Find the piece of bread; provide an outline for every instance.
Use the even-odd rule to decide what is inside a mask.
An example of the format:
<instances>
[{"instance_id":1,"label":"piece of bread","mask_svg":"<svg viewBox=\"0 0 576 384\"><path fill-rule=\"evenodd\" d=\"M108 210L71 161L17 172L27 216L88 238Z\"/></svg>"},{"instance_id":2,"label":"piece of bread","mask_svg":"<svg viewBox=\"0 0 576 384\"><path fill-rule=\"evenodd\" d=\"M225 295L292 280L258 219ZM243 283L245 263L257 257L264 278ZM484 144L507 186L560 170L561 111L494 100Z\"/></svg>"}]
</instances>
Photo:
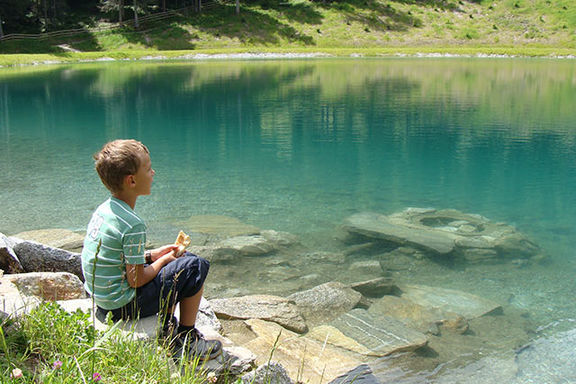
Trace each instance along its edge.
<instances>
[{"instance_id":1,"label":"piece of bread","mask_svg":"<svg viewBox=\"0 0 576 384\"><path fill-rule=\"evenodd\" d=\"M175 242L175 244L179 246L178 250L176 252L176 257L181 256L184 252L186 248L190 245L191 241L190 237L182 231L180 231L177 238Z\"/></svg>"}]
</instances>

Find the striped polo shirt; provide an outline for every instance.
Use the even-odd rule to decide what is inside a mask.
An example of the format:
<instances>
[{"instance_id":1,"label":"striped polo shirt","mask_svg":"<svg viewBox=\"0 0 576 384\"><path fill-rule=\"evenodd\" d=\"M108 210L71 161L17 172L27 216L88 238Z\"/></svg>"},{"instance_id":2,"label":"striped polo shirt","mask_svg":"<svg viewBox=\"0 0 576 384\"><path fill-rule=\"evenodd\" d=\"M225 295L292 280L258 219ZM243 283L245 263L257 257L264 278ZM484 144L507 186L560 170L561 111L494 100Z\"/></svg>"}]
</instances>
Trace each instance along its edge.
<instances>
[{"instance_id":1,"label":"striped polo shirt","mask_svg":"<svg viewBox=\"0 0 576 384\"><path fill-rule=\"evenodd\" d=\"M85 281L85 289L94 299L96 304L100 307L108 310L120 308L129 303L135 297L135 289L130 287L126 278L126 264L145 264L146 225L127 203L112 196L97 208L88 225L82 253L82 268Z\"/></svg>"}]
</instances>

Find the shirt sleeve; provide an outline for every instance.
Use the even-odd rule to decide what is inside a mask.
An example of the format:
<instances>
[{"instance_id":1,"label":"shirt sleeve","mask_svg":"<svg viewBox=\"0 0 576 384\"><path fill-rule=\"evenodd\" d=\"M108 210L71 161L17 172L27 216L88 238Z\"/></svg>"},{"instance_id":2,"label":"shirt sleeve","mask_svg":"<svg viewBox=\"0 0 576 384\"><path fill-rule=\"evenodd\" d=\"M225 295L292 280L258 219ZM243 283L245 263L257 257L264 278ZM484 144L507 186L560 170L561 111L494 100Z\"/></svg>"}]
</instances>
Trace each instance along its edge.
<instances>
[{"instance_id":1,"label":"shirt sleeve","mask_svg":"<svg viewBox=\"0 0 576 384\"><path fill-rule=\"evenodd\" d=\"M139 224L134 226L130 229L124 234L122 243L125 260L127 264L132 264L132 265L145 263L145 259L144 252L145 254L146 234L146 228L144 224Z\"/></svg>"}]
</instances>

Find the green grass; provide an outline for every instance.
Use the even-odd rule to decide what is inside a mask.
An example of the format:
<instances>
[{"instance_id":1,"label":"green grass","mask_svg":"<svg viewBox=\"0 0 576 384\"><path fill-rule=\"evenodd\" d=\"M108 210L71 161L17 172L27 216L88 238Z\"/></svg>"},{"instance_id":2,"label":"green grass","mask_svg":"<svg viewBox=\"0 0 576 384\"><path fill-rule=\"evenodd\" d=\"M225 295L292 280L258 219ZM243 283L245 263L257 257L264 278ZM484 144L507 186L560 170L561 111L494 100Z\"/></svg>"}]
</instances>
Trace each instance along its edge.
<instances>
[{"instance_id":1,"label":"green grass","mask_svg":"<svg viewBox=\"0 0 576 384\"><path fill-rule=\"evenodd\" d=\"M38 383L63 384L94 383L93 376L98 375L103 383L182 383L199 384L206 383L207 379L200 367L193 363L175 366L167 354L167 349L160 346L154 341L137 341L123 334L117 326L110 326L106 332L98 332L92 326L89 315L79 311L71 314L62 309L58 304L46 302L17 320L9 319L0 323L0 383ZM10 378L15 369L22 371L22 377L18 379Z\"/></svg>"}]
</instances>

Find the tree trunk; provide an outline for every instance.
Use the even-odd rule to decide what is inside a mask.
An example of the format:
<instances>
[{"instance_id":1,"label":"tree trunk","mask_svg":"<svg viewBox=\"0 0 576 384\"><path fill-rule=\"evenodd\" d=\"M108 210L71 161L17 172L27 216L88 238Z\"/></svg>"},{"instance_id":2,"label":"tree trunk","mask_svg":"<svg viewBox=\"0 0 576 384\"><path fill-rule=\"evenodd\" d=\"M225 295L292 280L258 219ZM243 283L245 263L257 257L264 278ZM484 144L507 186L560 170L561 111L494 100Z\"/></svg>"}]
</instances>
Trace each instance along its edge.
<instances>
[{"instance_id":1,"label":"tree trunk","mask_svg":"<svg viewBox=\"0 0 576 384\"><path fill-rule=\"evenodd\" d=\"M240 5L239 0L236 0L236 15L239 15L240 11Z\"/></svg>"},{"instance_id":2,"label":"tree trunk","mask_svg":"<svg viewBox=\"0 0 576 384\"><path fill-rule=\"evenodd\" d=\"M0 14L0 39L4 37L3 29L2 24L2 18Z\"/></svg>"},{"instance_id":3,"label":"tree trunk","mask_svg":"<svg viewBox=\"0 0 576 384\"><path fill-rule=\"evenodd\" d=\"M137 0L133 0L134 16L135 23L134 24L135 28L138 29L139 27L138 13L137 8Z\"/></svg>"},{"instance_id":4,"label":"tree trunk","mask_svg":"<svg viewBox=\"0 0 576 384\"><path fill-rule=\"evenodd\" d=\"M166 12L166 0L163 0L163 12Z\"/></svg>"},{"instance_id":5,"label":"tree trunk","mask_svg":"<svg viewBox=\"0 0 576 384\"><path fill-rule=\"evenodd\" d=\"M124 9L124 0L120 0L119 3L119 23L121 24L123 23Z\"/></svg>"}]
</instances>

